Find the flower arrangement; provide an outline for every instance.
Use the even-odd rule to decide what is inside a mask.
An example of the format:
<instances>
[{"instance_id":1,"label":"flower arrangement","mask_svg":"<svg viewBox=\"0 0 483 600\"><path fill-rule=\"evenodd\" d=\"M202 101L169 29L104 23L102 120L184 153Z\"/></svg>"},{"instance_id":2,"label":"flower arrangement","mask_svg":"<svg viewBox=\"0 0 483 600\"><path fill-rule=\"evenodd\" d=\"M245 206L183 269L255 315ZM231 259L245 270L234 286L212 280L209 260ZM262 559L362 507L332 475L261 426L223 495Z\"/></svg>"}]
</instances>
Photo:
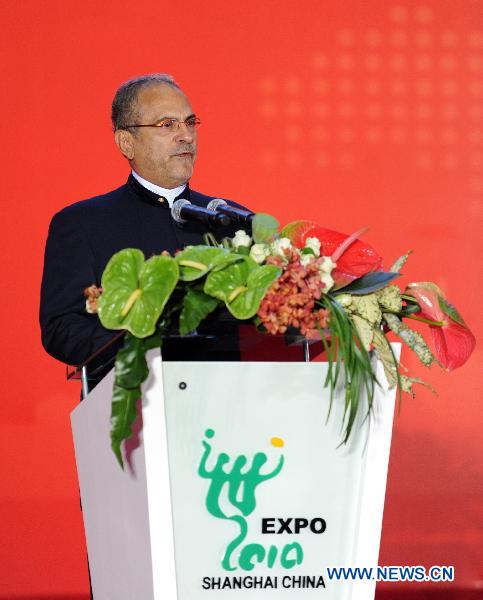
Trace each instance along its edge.
<instances>
[{"instance_id":1,"label":"flower arrangement","mask_svg":"<svg viewBox=\"0 0 483 600\"><path fill-rule=\"evenodd\" d=\"M323 344L329 366L325 385L330 387L332 401L334 390L340 376L344 379L345 403L343 444L348 441L365 390L370 410L376 382L370 360L372 350L381 361L390 386L399 386L400 391L412 393L414 383L426 384L421 380L402 373L386 335L390 331L397 335L417 356L426 367L437 361L446 371L461 366L469 357L475 347L475 338L453 305L448 302L439 288L431 282L410 283L403 291L394 283L411 252L401 256L388 271L383 270L383 260L372 247L359 239L366 230L361 230L350 236L323 228L312 222L296 221L279 230L279 222L271 215L257 214L252 220L252 236L241 230L232 238L218 243L212 234L205 235L205 245L189 246L172 257L166 252L146 260L139 249L125 249L115 254L105 268L100 289L93 285L85 290L87 310L98 314L104 328L125 331L124 344L116 357L111 419L111 446L119 462L123 466L121 443L131 435L142 382L149 376L145 354L149 349L160 346L169 327L176 324L181 335L193 332L206 317L224 305L236 320L253 322L259 331L268 334L283 334L293 327L308 339L319 339ZM413 319L429 325L433 343L434 354L421 335L407 325Z\"/></svg>"}]
</instances>

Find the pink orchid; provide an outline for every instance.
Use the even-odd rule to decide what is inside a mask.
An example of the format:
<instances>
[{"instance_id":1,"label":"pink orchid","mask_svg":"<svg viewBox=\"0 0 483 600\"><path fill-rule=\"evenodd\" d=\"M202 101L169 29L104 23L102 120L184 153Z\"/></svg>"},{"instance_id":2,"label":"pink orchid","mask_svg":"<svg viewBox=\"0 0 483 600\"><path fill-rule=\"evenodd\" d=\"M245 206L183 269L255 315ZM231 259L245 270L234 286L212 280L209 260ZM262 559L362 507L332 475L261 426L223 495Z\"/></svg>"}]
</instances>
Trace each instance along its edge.
<instances>
[{"instance_id":1,"label":"pink orchid","mask_svg":"<svg viewBox=\"0 0 483 600\"><path fill-rule=\"evenodd\" d=\"M436 356L443 366L449 371L461 366L465 363L473 351L476 343L475 338L454 306L447 301L439 287L430 282L418 282L409 285L405 293L415 298L422 309L414 318L421 317L429 322Z\"/></svg>"}]
</instances>

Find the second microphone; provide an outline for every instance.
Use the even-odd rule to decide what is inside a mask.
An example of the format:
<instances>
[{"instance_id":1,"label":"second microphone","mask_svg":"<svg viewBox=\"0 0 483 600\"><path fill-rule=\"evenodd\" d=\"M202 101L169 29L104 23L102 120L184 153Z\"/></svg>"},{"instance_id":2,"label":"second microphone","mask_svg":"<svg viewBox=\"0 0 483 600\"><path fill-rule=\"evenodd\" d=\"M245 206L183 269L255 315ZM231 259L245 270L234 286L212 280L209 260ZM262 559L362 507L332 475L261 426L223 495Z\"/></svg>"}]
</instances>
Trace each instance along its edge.
<instances>
[{"instance_id":1,"label":"second microphone","mask_svg":"<svg viewBox=\"0 0 483 600\"><path fill-rule=\"evenodd\" d=\"M225 214L214 212L206 208L194 205L188 200L184 199L179 199L174 202L171 211L172 216L175 222L182 224L188 221L195 221L200 222L211 228L216 228L230 225L231 219Z\"/></svg>"}]
</instances>

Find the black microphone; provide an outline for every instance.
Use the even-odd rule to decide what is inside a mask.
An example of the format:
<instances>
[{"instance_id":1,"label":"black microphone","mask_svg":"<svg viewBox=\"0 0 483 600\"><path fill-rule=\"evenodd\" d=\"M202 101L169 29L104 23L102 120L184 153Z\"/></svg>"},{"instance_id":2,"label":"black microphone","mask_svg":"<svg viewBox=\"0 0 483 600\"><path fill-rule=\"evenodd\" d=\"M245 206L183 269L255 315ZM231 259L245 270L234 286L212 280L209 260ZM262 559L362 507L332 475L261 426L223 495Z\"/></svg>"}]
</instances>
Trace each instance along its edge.
<instances>
[{"instance_id":1,"label":"black microphone","mask_svg":"<svg viewBox=\"0 0 483 600\"><path fill-rule=\"evenodd\" d=\"M231 219L226 214L217 213L200 206L194 205L188 200L184 199L179 199L174 202L171 211L172 216L175 222L182 224L186 223L188 221L197 221L213 228L230 225Z\"/></svg>"},{"instance_id":2,"label":"black microphone","mask_svg":"<svg viewBox=\"0 0 483 600\"><path fill-rule=\"evenodd\" d=\"M214 211L218 214L222 214L227 216L244 227L251 227L251 223L254 216L253 212L231 206L223 199L216 198L210 201L207 206L208 209Z\"/></svg>"}]
</instances>

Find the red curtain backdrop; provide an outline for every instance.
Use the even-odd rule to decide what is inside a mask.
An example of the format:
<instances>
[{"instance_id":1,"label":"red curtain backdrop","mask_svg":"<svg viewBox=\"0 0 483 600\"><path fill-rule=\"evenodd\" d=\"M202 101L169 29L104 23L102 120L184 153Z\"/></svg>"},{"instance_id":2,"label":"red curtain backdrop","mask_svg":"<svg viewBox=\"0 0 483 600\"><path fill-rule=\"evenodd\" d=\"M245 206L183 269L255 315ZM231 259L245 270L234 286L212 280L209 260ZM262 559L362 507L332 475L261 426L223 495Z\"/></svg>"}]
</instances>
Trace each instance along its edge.
<instances>
[{"instance_id":1,"label":"red curtain backdrop","mask_svg":"<svg viewBox=\"0 0 483 600\"><path fill-rule=\"evenodd\" d=\"M2 180L3 309L2 401L0 405L0 597L84 594L88 588L85 551L69 417L79 398L78 384L65 381L65 368L44 353L39 342L38 296L47 226L53 213L69 203L118 187L126 178L129 169L114 147L108 113L114 90L125 78L161 70L175 75L201 117L200 152L192 187L210 194L221 195L276 215L282 223L298 218L314 219L328 228L351 232L366 224L372 227L365 237L390 262L411 248L415 251L405 268L405 281L433 280L443 287L481 340L481 203L483 187L483 14L480 0L343 0L187 1L180 3L146 0L135 1L8 0L1 3L2 95L0 137L4 154ZM446 590L482 586L482 440L481 345L467 365L450 375L425 371L405 349L402 362L440 391L437 398L422 387L416 399L407 398L395 423L379 564L456 565L456 580Z\"/></svg>"}]
</instances>

